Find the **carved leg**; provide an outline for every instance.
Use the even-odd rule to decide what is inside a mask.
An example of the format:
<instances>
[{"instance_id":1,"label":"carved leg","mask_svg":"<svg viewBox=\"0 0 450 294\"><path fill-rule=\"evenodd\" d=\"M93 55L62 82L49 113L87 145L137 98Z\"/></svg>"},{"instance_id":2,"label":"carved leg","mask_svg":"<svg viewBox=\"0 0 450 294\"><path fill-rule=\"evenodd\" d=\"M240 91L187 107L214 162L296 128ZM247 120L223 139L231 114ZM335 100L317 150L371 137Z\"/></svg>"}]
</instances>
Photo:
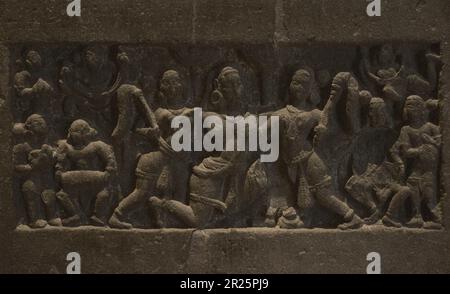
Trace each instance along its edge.
<instances>
[{"instance_id":1,"label":"carved leg","mask_svg":"<svg viewBox=\"0 0 450 294\"><path fill-rule=\"evenodd\" d=\"M158 197L151 197L149 201L149 205L154 209L159 210L163 210L167 212L180 220L184 224L185 224L187 228L198 228L198 221L196 216L194 212L191 207L182 203L178 201L172 200L159 199Z\"/></svg>"},{"instance_id":2,"label":"carved leg","mask_svg":"<svg viewBox=\"0 0 450 294\"><path fill-rule=\"evenodd\" d=\"M94 209L94 214L90 219L91 223L96 226L106 226L106 222L108 218L108 214L110 213L111 193L106 189L104 189L96 195L96 197Z\"/></svg>"},{"instance_id":3,"label":"carved leg","mask_svg":"<svg viewBox=\"0 0 450 294\"><path fill-rule=\"evenodd\" d=\"M402 224L399 218L400 209L405 205L406 200L411 197L411 192L410 188L404 186L399 188L395 191L389 190L387 191L391 193L393 192L395 193L390 203L387 211L385 215L382 220L383 224L387 226L401 228Z\"/></svg>"},{"instance_id":4,"label":"carved leg","mask_svg":"<svg viewBox=\"0 0 450 294\"><path fill-rule=\"evenodd\" d=\"M364 206L364 207L368 209L370 213L370 217L364 219L364 222L369 225L374 224L381 218L381 213L378 208L372 197L373 191L373 184L372 184L362 177L357 176L353 176L346 185L346 189L354 199Z\"/></svg>"},{"instance_id":5,"label":"carved leg","mask_svg":"<svg viewBox=\"0 0 450 294\"><path fill-rule=\"evenodd\" d=\"M49 189L44 191L43 191L41 195L42 200L45 205L46 215L48 220L48 224L52 226L62 226L62 222L60 218L57 215L56 194L54 190Z\"/></svg>"},{"instance_id":6,"label":"carved leg","mask_svg":"<svg viewBox=\"0 0 450 294\"><path fill-rule=\"evenodd\" d=\"M410 189L411 193L411 197L413 204L413 216L411 220L406 224L407 227L414 228L420 228L422 227L424 223L423 218L421 212L421 203L422 201L421 196L420 183L418 179L410 179L412 178L408 179L407 184Z\"/></svg>"},{"instance_id":7,"label":"carved leg","mask_svg":"<svg viewBox=\"0 0 450 294\"><path fill-rule=\"evenodd\" d=\"M57 198L60 202L63 207L64 210L68 216L68 217L64 218L62 221L63 226L75 227L80 225L81 221L81 218L79 214L78 210L76 206L73 202L69 195L62 190L60 190L56 195Z\"/></svg>"},{"instance_id":8,"label":"carved leg","mask_svg":"<svg viewBox=\"0 0 450 294\"><path fill-rule=\"evenodd\" d=\"M347 204L339 199L335 196L331 187L331 183L330 183L321 187L317 188L315 195L317 200L320 205L344 218L345 223L338 226L338 228L343 230L352 229L356 229L362 227L364 223Z\"/></svg>"},{"instance_id":9,"label":"carved leg","mask_svg":"<svg viewBox=\"0 0 450 294\"><path fill-rule=\"evenodd\" d=\"M437 201L436 194L436 186L431 174L429 179L422 181L422 187L423 199L430 213L431 221L424 224L424 228L431 229L442 229L442 224L441 226L442 221L440 207Z\"/></svg>"},{"instance_id":10,"label":"carved leg","mask_svg":"<svg viewBox=\"0 0 450 294\"><path fill-rule=\"evenodd\" d=\"M146 203L147 198L148 199L149 195L148 191L142 189L136 188L131 194L123 199L115 210L109 221L110 226L115 228L124 229L131 229L133 226L129 223L122 221L127 215Z\"/></svg>"},{"instance_id":11,"label":"carved leg","mask_svg":"<svg viewBox=\"0 0 450 294\"><path fill-rule=\"evenodd\" d=\"M40 215L40 204L41 198L36 186L34 182L29 180L23 184L22 189L23 194L26 206L29 219L29 226L32 228L41 228L46 227L47 223Z\"/></svg>"}]
</instances>

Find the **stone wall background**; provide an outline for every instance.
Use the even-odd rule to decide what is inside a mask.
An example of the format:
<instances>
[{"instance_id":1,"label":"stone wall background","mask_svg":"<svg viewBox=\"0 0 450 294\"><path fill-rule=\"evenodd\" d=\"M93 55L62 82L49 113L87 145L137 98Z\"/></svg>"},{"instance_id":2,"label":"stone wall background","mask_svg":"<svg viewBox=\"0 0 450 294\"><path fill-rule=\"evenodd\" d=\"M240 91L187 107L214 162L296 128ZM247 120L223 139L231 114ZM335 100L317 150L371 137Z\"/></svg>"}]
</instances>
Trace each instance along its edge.
<instances>
[{"instance_id":1,"label":"stone wall background","mask_svg":"<svg viewBox=\"0 0 450 294\"><path fill-rule=\"evenodd\" d=\"M326 44L353 45L388 42L415 42L440 43L445 66L442 73L439 97L441 101L441 126L443 131L442 184L445 191L450 191L450 135L450 118L448 114L450 97L450 2L446 0L383 0L382 17L369 18L365 13L367 2L363 0L188 0L98 0L82 1L82 18L69 18L65 13L68 1L50 0L1 0L0 5L0 243L0 273L65 273L67 252L76 251L81 254L83 273L361 273L365 273L367 252L376 251L382 255L382 272L387 273L450 273L450 235L448 231L434 232L403 230L374 229L355 232L340 232L332 230L308 230L278 231L267 229L241 229L200 231L186 230L119 231L88 228L37 231L15 230L16 220L12 194L11 127L13 122L10 107L11 69L14 59L9 57L11 45L23 44L83 43L87 42L164 45L193 45L197 46L228 45L269 46L279 50L286 46L305 46ZM450 228L450 203L445 197L443 205L445 227Z\"/></svg>"}]
</instances>

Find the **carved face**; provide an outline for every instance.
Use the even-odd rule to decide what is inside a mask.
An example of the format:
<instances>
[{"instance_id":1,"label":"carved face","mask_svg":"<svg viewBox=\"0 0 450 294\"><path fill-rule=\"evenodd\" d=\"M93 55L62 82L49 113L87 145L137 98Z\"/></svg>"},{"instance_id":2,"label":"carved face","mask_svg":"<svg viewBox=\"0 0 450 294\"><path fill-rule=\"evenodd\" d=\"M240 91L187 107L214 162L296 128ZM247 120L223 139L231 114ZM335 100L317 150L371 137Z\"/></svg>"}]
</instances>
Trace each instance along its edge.
<instances>
[{"instance_id":1,"label":"carved face","mask_svg":"<svg viewBox=\"0 0 450 294\"><path fill-rule=\"evenodd\" d=\"M388 120L387 115L386 106L383 100L379 98L376 98L371 101L369 108L369 118L371 127L379 128L382 127L386 127L387 125Z\"/></svg>"},{"instance_id":2,"label":"carved face","mask_svg":"<svg viewBox=\"0 0 450 294\"><path fill-rule=\"evenodd\" d=\"M293 104L303 103L310 96L311 90L312 77L310 73L306 70L298 70L294 75L291 82L289 90L291 97L296 101L291 101L292 105Z\"/></svg>"},{"instance_id":3,"label":"carved face","mask_svg":"<svg viewBox=\"0 0 450 294\"><path fill-rule=\"evenodd\" d=\"M319 125L315 127L314 131L313 144L314 147L317 147L322 140L326 132L326 127L322 125L319 124Z\"/></svg>"},{"instance_id":4,"label":"carved face","mask_svg":"<svg viewBox=\"0 0 450 294\"><path fill-rule=\"evenodd\" d=\"M98 68L103 62L103 60L101 54L99 54L98 50L96 50L92 48L88 49L87 49L84 54L84 57L86 64L90 70L94 70Z\"/></svg>"},{"instance_id":5,"label":"carved face","mask_svg":"<svg viewBox=\"0 0 450 294\"><path fill-rule=\"evenodd\" d=\"M32 68L37 69L41 68L42 64L42 60L41 57L37 51L29 51L27 55L26 60L27 64Z\"/></svg>"},{"instance_id":6,"label":"carved face","mask_svg":"<svg viewBox=\"0 0 450 294\"><path fill-rule=\"evenodd\" d=\"M395 58L393 47L390 45L383 45L381 49L380 50L378 58L381 65L387 65L393 62Z\"/></svg>"},{"instance_id":7,"label":"carved face","mask_svg":"<svg viewBox=\"0 0 450 294\"><path fill-rule=\"evenodd\" d=\"M404 119L408 121L413 123L422 121L425 119L426 111L425 104L422 98L418 96L411 96L409 97L408 97L405 103L404 110Z\"/></svg>"},{"instance_id":8,"label":"carved face","mask_svg":"<svg viewBox=\"0 0 450 294\"><path fill-rule=\"evenodd\" d=\"M32 168L39 168L46 167L50 164L50 160L49 156L40 150L33 150L29 153L28 160Z\"/></svg>"},{"instance_id":9,"label":"carved face","mask_svg":"<svg viewBox=\"0 0 450 294\"><path fill-rule=\"evenodd\" d=\"M219 82L220 86L220 90L226 101L230 103L235 102L240 100L242 95L243 87L239 73L237 71L233 71L226 74L222 77L220 78Z\"/></svg>"},{"instance_id":10,"label":"carved face","mask_svg":"<svg viewBox=\"0 0 450 294\"><path fill-rule=\"evenodd\" d=\"M48 128L45 120L42 116L34 114L35 115L32 115L26 120L25 125L25 129L34 134L39 135L46 135L48 132Z\"/></svg>"},{"instance_id":11,"label":"carved face","mask_svg":"<svg viewBox=\"0 0 450 294\"><path fill-rule=\"evenodd\" d=\"M96 132L93 128L91 128L87 122L82 120L78 120L74 122L73 122L69 130L69 138L71 143L76 146L79 146L88 144L92 139Z\"/></svg>"},{"instance_id":12,"label":"carved face","mask_svg":"<svg viewBox=\"0 0 450 294\"><path fill-rule=\"evenodd\" d=\"M182 102L183 96L183 86L182 81L178 73L178 72L170 70L164 73L163 77L161 81L161 86L160 90L166 99L169 106L174 106L181 105L183 101Z\"/></svg>"}]
</instances>

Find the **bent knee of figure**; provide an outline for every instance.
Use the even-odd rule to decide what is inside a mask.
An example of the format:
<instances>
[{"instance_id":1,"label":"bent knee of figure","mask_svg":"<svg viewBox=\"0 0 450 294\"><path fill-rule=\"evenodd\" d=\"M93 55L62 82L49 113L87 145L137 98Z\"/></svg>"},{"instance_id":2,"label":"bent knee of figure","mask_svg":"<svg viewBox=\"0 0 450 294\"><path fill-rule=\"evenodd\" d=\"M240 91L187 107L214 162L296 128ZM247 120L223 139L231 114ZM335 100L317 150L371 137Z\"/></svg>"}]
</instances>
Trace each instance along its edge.
<instances>
[{"instance_id":1,"label":"bent knee of figure","mask_svg":"<svg viewBox=\"0 0 450 294\"><path fill-rule=\"evenodd\" d=\"M97 200L107 200L111 197L111 193L106 189L103 189L103 190L99 192L96 196Z\"/></svg>"},{"instance_id":2,"label":"bent knee of figure","mask_svg":"<svg viewBox=\"0 0 450 294\"><path fill-rule=\"evenodd\" d=\"M67 199L69 199L69 194L65 192L62 190L58 191L56 194L56 198L61 201L63 201Z\"/></svg>"},{"instance_id":3,"label":"bent knee of figure","mask_svg":"<svg viewBox=\"0 0 450 294\"><path fill-rule=\"evenodd\" d=\"M46 190L44 190L41 195L43 202L47 204L50 203L54 202L56 198L56 194L54 190L48 189Z\"/></svg>"},{"instance_id":4,"label":"bent knee of figure","mask_svg":"<svg viewBox=\"0 0 450 294\"><path fill-rule=\"evenodd\" d=\"M37 188L36 184L32 181L30 180L28 180L24 182L22 186L22 192L25 193L37 193Z\"/></svg>"},{"instance_id":5,"label":"bent knee of figure","mask_svg":"<svg viewBox=\"0 0 450 294\"><path fill-rule=\"evenodd\" d=\"M159 151L155 151L155 152L146 153L140 157L137 165L137 169L142 171L145 172L151 172L153 173L161 169L162 171L162 167L167 163L167 161L163 153Z\"/></svg>"}]
</instances>

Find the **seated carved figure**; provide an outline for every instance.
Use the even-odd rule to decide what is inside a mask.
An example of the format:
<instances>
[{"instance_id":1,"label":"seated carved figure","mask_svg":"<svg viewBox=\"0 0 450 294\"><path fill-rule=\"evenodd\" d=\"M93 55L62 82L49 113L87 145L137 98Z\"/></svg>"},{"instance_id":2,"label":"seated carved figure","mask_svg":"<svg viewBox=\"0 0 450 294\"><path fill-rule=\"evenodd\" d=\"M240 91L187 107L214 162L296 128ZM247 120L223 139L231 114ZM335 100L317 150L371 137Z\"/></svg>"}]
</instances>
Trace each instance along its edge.
<instances>
[{"instance_id":1,"label":"seated carved figure","mask_svg":"<svg viewBox=\"0 0 450 294\"><path fill-rule=\"evenodd\" d=\"M25 202L29 225L33 228L40 228L44 227L48 224L54 226L61 226L61 221L57 214L54 177L53 169L54 165L54 150L47 142L48 129L46 122L42 116L35 114L29 117L24 124L16 124L12 132L17 136L25 137L25 142L15 145L13 149L13 160L15 167L15 172L18 174L22 181L21 189ZM41 212L43 204L45 208L45 214Z\"/></svg>"},{"instance_id":2,"label":"seated carved figure","mask_svg":"<svg viewBox=\"0 0 450 294\"><path fill-rule=\"evenodd\" d=\"M63 220L64 226L74 226L87 223L87 218L89 218L90 223L97 226L105 226L107 220L111 212L111 208L120 196L120 190L117 184L117 171L116 162L112 147L101 141L95 141L96 130L90 127L88 123L82 120L76 120L71 124L67 140L58 141L57 155L56 176L61 189L57 194L67 216Z\"/></svg>"},{"instance_id":3,"label":"seated carved figure","mask_svg":"<svg viewBox=\"0 0 450 294\"><path fill-rule=\"evenodd\" d=\"M398 164L402 165L407 174L407 178L406 183L411 192L410 198L412 199L413 209L412 213L413 217L405 226L419 228L424 226L427 228L441 228L441 215L437 196L438 188L437 184L438 170L438 164L440 156L441 136L439 127L427 121L428 114L424 100L419 96L409 96L406 101L404 109L404 118L410 124L402 127L399 139L393 148L393 152L395 159ZM397 226L401 223L398 219L398 211L391 211L388 215L388 221L392 224ZM395 199L400 203L405 203L407 196L400 199ZM424 218L430 222L424 224Z\"/></svg>"}]
</instances>

